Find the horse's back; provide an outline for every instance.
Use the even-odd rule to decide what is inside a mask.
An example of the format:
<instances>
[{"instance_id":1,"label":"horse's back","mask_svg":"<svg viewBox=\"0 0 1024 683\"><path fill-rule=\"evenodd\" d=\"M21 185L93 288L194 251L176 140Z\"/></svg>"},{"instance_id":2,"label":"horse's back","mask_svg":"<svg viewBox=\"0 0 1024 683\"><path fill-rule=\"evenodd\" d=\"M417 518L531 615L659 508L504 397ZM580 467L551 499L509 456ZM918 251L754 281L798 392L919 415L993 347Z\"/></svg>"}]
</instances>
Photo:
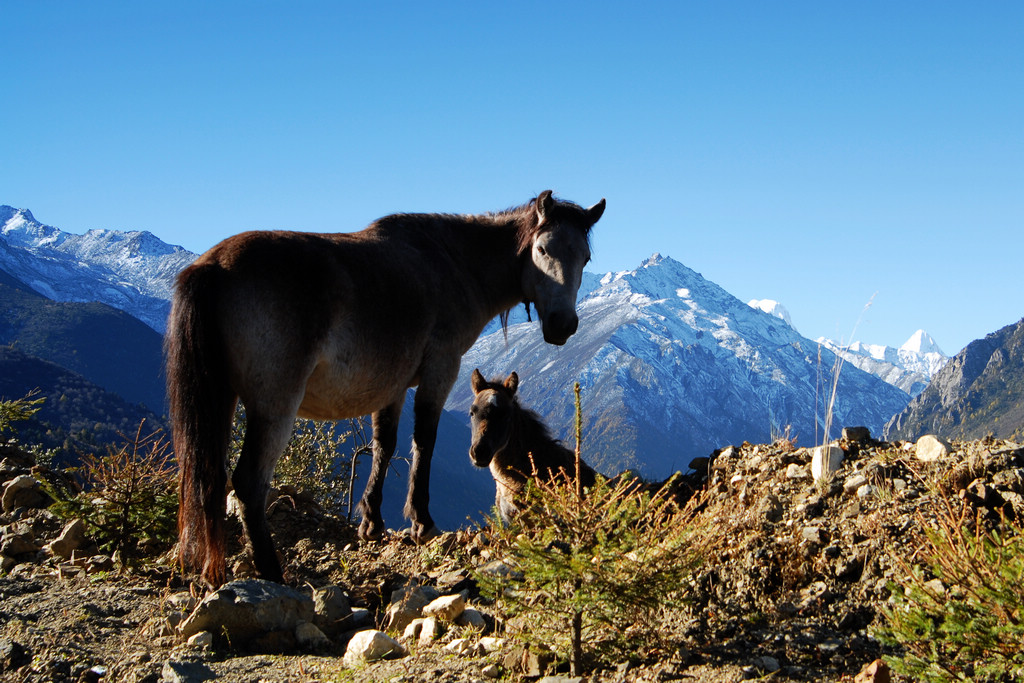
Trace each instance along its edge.
<instances>
[{"instance_id":1,"label":"horse's back","mask_svg":"<svg viewBox=\"0 0 1024 683\"><path fill-rule=\"evenodd\" d=\"M223 241L204 254L180 276L179 290L186 279L216 270L213 316L228 347L229 370L236 390L245 404L266 403L268 410L293 410L306 417L338 419L372 413L400 399L407 387L414 385L438 320L437 275L423 267L418 246L371 228L355 234L323 234L275 231L242 233Z\"/></svg>"}]
</instances>

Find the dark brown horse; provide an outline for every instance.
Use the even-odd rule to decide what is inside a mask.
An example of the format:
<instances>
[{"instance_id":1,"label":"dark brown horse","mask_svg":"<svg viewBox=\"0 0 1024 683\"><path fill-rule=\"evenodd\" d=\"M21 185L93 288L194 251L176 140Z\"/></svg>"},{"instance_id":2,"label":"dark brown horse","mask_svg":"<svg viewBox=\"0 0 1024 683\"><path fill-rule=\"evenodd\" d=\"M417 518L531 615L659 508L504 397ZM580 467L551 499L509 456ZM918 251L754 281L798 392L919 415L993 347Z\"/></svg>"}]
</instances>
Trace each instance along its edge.
<instances>
[{"instance_id":1,"label":"dark brown horse","mask_svg":"<svg viewBox=\"0 0 1024 683\"><path fill-rule=\"evenodd\" d=\"M168 387L175 448L180 463L180 558L183 566L200 568L205 579L215 586L225 580L224 529L228 439L235 406L240 399L246 410L248 431L231 480L241 505L243 527L257 572L263 578L282 581L282 572L266 522L265 503L272 474L298 416L323 420L373 414L373 466L361 502L361 538L378 539L384 530L380 509L384 476L396 446L398 422L407 388L416 386L412 468L405 511L417 541L438 533L428 510L429 469L442 407L459 371L460 360L489 320L522 302L535 305L546 342L562 345L578 329L575 301L584 265L590 259L589 232L606 207L604 199L588 209L557 199L548 190L521 207L500 213L470 216L413 214L387 216L355 234L248 232L226 239L179 274L166 337Z\"/></svg>"},{"instance_id":2,"label":"dark brown horse","mask_svg":"<svg viewBox=\"0 0 1024 683\"><path fill-rule=\"evenodd\" d=\"M520 406L517 395L519 377L514 371L503 381L487 381L477 368L472 374L471 383L475 397L470 410L472 427L471 460L478 467L488 467L496 484L496 505L503 520L508 521L521 509L516 501L522 502L524 489L528 481L535 478L548 484L560 476L576 482L576 453L555 440L537 414ZM666 495L680 505L692 494L693 488L684 476L677 474L667 480L657 483L646 483L636 479L635 490ZM579 479L584 487L593 486L599 475L582 460L579 465Z\"/></svg>"}]
</instances>

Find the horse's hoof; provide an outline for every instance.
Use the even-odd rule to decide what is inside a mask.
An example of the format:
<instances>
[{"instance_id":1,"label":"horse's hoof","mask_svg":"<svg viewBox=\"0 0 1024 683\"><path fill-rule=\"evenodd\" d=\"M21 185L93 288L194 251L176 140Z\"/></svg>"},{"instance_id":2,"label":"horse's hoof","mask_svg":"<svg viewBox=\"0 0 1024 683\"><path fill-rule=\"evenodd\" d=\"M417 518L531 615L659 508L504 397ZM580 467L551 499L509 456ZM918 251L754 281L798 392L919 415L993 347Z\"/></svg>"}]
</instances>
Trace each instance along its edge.
<instances>
[{"instance_id":1,"label":"horse's hoof","mask_svg":"<svg viewBox=\"0 0 1024 683\"><path fill-rule=\"evenodd\" d=\"M443 532L434 524L430 528L417 534L418 533L413 533L413 538L417 544L422 545L442 535Z\"/></svg>"},{"instance_id":2,"label":"horse's hoof","mask_svg":"<svg viewBox=\"0 0 1024 683\"><path fill-rule=\"evenodd\" d=\"M381 527L374 525L364 523L360 525L358 532L358 537L361 542L378 542L384 539L384 533Z\"/></svg>"}]
</instances>

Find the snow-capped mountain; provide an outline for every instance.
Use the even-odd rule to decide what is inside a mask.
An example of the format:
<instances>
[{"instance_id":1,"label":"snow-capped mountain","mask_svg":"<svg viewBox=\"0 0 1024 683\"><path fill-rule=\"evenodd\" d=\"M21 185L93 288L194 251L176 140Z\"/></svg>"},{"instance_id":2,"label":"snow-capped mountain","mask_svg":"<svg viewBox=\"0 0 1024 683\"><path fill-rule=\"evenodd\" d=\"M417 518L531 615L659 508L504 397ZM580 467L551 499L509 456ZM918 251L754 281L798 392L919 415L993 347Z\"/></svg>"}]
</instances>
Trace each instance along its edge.
<instances>
[{"instance_id":1,"label":"snow-capped mountain","mask_svg":"<svg viewBox=\"0 0 1024 683\"><path fill-rule=\"evenodd\" d=\"M749 306L679 262L656 254L635 270L589 279L581 290L579 330L563 348L544 344L535 323L519 322L526 314L520 309L508 327L507 340L499 330L483 336L463 358L461 374L446 407L464 412L471 402L470 373L477 367L487 376L504 376L514 369L519 375L522 404L538 412L558 435L568 440L573 422L573 381L581 382L584 422L584 453L588 461L609 474L630 467L651 478L660 478L729 443L765 441L790 429L802 446L821 441L827 394L835 364L835 354L800 335L780 318ZM907 405L909 395L850 365L840 371L832 435L844 426L866 425L878 436L887 418Z\"/></svg>"},{"instance_id":2,"label":"snow-capped mountain","mask_svg":"<svg viewBox=\"0 0 1024 683\"><path fill-rule=\"evenodd\" d=\"M754 299L748 302L749 306L779 318L786 322L789 326L796 329L788 311L782 304L777 301L769 299Z\"/></svg>"},{"instance_id":3,"label":"snow-capped mountain","mask_svg":"<svg viewBox=\"0 0 1024 683\"><path fill-rule=\"evenodd\" d=\"M904 391L912 398L921 393L936 373L944 366L948 359L931 336L923 330L918 330L899 349L883 345L869 345L858 341L848 345L820 336L817 341L859 368ZM780 318L793 328L790 315L783 305L776 301L768 299L761 300L755 299L748 302L749 306Z\"/></svg>"},{"instance_id":4,"label":"snow-capped mountain","mask_svg":"<svg viewBox=\"0 0 1024 683\"><path fill-rule=\"evenodd\" d=\"M197 256L181 247L168 245L146 231L91 230L83 235L70 234L38 222L28 210L0 205L0 267L48 298L58 301L98 301L127 312L162 334L165 328L174 276Z\"/></svg>"},{"instance_id":5,"label":"snow-capped mountain","mask_svg":"<svg viewBox=\"0 0 1024 683\"><path fill-rule=\"evenodd\" d=\"M899 348L882 345L872 345L856 342L846 346L822 337L818 341L843 357L845 361L854 364L859 368L876 376L904 391L912 398L920 394L949 359L942 351L928 333L923 330L918 330Z\"/></svg>"}]
</instances>

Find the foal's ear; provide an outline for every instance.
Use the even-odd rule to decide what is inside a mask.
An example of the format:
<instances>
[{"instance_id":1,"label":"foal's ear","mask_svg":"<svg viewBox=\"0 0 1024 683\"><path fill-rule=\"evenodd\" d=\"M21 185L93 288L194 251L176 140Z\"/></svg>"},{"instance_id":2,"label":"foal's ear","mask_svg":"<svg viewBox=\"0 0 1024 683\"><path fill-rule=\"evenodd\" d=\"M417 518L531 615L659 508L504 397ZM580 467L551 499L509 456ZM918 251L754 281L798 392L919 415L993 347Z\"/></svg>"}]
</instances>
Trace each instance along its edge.
<instances>
[{"instance_id":1,"label":"foal's ear","mask_svg":"<svg viewBox=\"0 0 1024 683\"><path fill-rule=\"evenodd\" d=\"M600 201L586 210L589 219L592 225L598 221L602 216L606 206L606 202L603 197Z\"/></svg>"},{"instance_id":2,"label":"foal's ear","mask_svg":"<svg viewBox=\"0 0 1024 683\"><path fill-rule=\"evenodd\" d=\"M513 394L515 394L519 383L519 379L517 373L512 372L504 382L504 386Z\"/></svg>"},{"instance_id":3,"label":"foal's ear","mask_svg":"<svg viewBox=\"0 0 1024 683\"><path fill-rule=\"evenodd\" d=\"M471 384L474 394L476 394L486 388L487 383L485 379L478 369L474 369L471 378Z\"/></svg>"},{"instance_id":4,"label":"foal's ear","mask_svg":"<svg viewBox=\"0 0 1024 683\"><path fill-rule=\"evenodd\" d=\"M543 222L553 209L555 202L552 195L552 190L546 190L538 196L536 203L537 211L539 222Z\"/></svg>"}]
</instances>

